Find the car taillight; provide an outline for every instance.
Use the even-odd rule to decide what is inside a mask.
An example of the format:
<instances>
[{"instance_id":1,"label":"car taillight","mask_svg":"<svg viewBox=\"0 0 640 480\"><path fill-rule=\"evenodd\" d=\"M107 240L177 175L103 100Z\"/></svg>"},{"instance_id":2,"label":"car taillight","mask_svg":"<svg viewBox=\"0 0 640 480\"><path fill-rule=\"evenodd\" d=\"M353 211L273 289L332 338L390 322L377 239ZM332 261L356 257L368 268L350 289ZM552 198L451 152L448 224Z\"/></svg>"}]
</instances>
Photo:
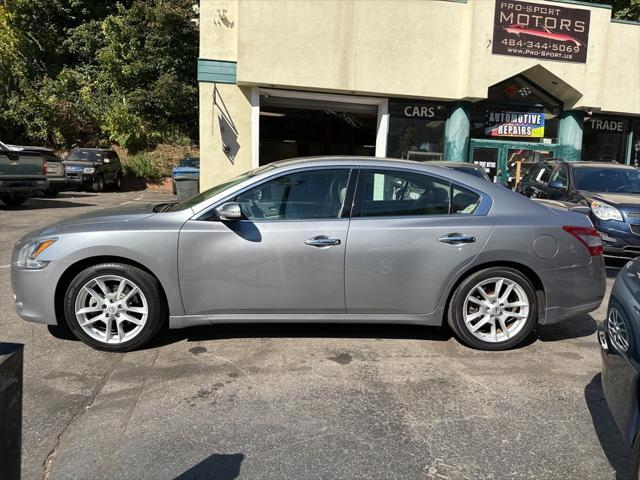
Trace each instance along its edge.
<instances>
[{"instance_id":1,"label":"car taillight","mask_svg":"<svg viewBox=\"0 0 640 480\"><path fill-rule=\"evenodd\" d=\"M47 173L48 164L47 166L47 160L45 159L43 163L43 173L46 177Z\"/></svg>"},{"instance_id":2,"label":"car taillight","mask_svg":"<svg viewBox=\"0 0 640 480\"><path fill-rule=\"evenodd\" d=\"M597 256L602 255L604 250L602 240L597 231L593 228L574 226L563 226L563 229L572 235L582 243L588 249L591 256Z\"/></svg>"}]
</instances>

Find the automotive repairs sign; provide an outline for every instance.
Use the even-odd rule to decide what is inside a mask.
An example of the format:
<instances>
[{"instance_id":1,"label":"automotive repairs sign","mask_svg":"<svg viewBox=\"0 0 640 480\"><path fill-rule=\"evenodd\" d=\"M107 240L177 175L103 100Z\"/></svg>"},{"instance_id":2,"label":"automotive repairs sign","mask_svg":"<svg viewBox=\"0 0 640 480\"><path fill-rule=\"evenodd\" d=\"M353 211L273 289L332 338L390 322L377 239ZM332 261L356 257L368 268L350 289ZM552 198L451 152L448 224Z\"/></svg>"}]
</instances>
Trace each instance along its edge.
<instances>
[{"instance_id":1,"label":"automotive repairs sign","mask_svg":"<svg viewBox=\"0 0 640 480\"><path fill-rule=\"evenodd\" d=\"M495 10L492 53L497 54L581 63L586 63L590 15L589 9L581 9L558 7L554 5L525 2L514 0L495 0Z\"/></svg>"},{"instance_id":2,"label":"automotive repairs sign","mask_svg":"<svg viewBox=\"0 0 640 480\"><path fill-rule=\"evenodd\" d=\"M545 118L543 113L515 112L489 112L485 128L485 136L492 137L517 137L540 138L544 137L544 124Z\"/></svg>"}]
</instances>

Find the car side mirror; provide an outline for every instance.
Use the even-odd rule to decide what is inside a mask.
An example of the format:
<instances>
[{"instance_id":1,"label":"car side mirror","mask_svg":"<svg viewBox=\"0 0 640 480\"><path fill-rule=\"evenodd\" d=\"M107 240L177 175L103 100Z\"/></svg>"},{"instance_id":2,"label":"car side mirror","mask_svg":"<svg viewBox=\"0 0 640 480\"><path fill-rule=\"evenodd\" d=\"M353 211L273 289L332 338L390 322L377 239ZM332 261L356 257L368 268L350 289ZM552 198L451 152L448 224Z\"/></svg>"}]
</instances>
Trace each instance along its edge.
<instances>
[{"instance_id":1,"label":"car side mirror","mask_svg":"<svg viewBox=\"0 0 640 480\"><path fill-rule=\"evenodd\" d=\"M567 187L565 183L561 180L557 179L549 182L548 186L551 188L561 190L565 190Z\"/></svg>"},{"instance_id":2,"label":"car side mirror","mask_svg":"<svg viewBox=\"0 0 640 480\"><path fill-rule=\"evenodd\" d=\"M243 217L240 204L236 202L227 202L215 208L216 216L221 220L226 221L230 221L242 219Z\"/></svg>"}]
</instances>

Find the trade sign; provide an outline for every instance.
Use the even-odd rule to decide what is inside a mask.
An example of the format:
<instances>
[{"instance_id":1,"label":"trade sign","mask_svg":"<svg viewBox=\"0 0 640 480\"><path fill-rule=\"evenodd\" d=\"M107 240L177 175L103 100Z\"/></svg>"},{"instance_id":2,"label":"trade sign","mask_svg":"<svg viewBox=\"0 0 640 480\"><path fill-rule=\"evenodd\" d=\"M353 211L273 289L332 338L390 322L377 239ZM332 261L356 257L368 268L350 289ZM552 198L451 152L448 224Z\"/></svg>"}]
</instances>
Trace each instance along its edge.
<instances>
[{"instance_id":1,"label":"trade sign","mask_svg":"<svg viewBox=\"0 0 640 480\"><path fill-rule=\"evenodd\" d=\"M545 118L543 113L515 112L489 112L485 129L485 136L494 137L517 137L540 138L544 137L544 124Z\"/></svg>"}]
</instances>

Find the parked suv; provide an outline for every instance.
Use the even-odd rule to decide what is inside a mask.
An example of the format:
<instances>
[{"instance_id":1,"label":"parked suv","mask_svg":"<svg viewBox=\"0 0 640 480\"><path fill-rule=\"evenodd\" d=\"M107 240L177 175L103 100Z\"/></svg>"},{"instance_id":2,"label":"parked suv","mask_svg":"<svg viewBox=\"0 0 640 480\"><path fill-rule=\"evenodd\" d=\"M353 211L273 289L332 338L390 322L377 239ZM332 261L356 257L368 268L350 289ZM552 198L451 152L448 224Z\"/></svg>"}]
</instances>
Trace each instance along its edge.
<instances>
[{"instance_id":1,"label":"parked suv","mask_svg":"<svg viewBox=\"0 0 640 480\"><path fill-rule=\"evenodd\" d=\"M640 170L634 167L615 163L586 161L566 162L556 159L543 161L532 167L516 188L517 192L529 197L550 200L563 204L569 208L580 205L588 207L591 220L603 239L605 255L612 257L633 258L640 255Z\"/></svg>"},{"instance_id":2,"label":"parked suv","mask_svg":"<svg viewBox=\"0 0 640 480\"><path fill-rule=\"evenodd\" d=\"M46 177L47 163L41 152L15 150L0 142L0 201L10 206L18 206L23 204L27 198L39 195L47 189L49 184Z\"/></svg>"},{"instance_id":3,"label":"parked suv","mask_svg":"<svg viewBox=\"0 0 640 480\"><path fill-rule=\"evenodd\" d=\"M61 159L51 150L44 147L31 146L7 145L10 149L23 152L30 151L41 153L44 157L46 161L46 177L49 183L47 189L43 192L45 196L53 197L55 196L66 187L67 179L64 166Z\"/></svg>"},{"instance_id":4,"label":"parked suv","mask_svg":"<svg viewBox=\"0 0 640 480\"><path fill-rule=\"evenodd\" d=\"M75 148L70 151L64 162L66 172L70 188L90 189L96 192L100 192L108 185L112 186L117 190L121 189L123 175L121 162L116 152L108 149L82 148Z\"/></svg>"}]
</instances>

